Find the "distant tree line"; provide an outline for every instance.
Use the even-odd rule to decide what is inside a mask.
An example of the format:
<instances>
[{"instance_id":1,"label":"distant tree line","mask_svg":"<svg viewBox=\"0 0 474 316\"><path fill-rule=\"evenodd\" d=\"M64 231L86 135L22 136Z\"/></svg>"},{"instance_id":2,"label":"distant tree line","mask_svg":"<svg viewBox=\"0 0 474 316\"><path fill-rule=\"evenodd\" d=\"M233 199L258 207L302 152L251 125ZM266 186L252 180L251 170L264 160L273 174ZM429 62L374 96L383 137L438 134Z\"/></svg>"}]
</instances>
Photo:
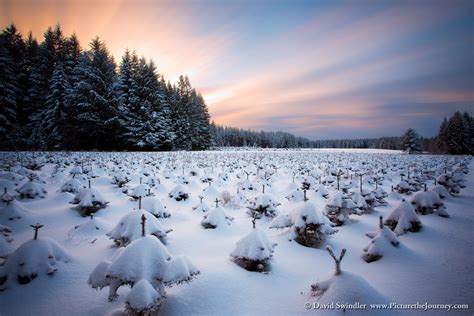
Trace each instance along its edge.
<instances>
[{"instance_id":1,"label":"distant tree line","mask_svg":"<svg viewBox=\"0 0 474 316\"><path fill-rule=\"evenodd\" d=\"M466 112L463 114L456 112L453 116L448 119L445 118L442 122L437 136L428 138L420 137L414 129L410 128L400 137L391 137L348 139L316 140L311 140L302 137L298 137L288 133L280 132L268 132L262 131L258 132L254 131L217 125L213 121L211 124L211 130L213 146L220 147L241 147L245 146L267 148L368 148L398 150L403 150L408 153L417 153L426 152L440 154L469 154L474 155L474 119Z\"/></svg>"},{"instance_id":2,"label":"distant tree line","mask_svg":"<svg viewBox=\"0 0 474 316\"><path fill-rule=\"evenodd\" d=\"M159 74L153 61L140 58L133 52L126 51L118 67L103 41L98 38L93 39L88 50L83 50L75 34L68 37L64 35L59 25L46 31L42 42L38 43L31 33L24 39L13 24L4 29L0 36L0 150L183 150L206 149L211 145L210 118L207 107L201 95L193 89L187 77L181 76L177 84L173 86Z\"/></svg>"},{"instance_id":3,"label":"distant tree line","mask_svg":"<svg viewBox=\"0 0 474 316\"><path fill-rule=\"evenodd\" d=\"M400 137L387 137L375 138L353 139L317 140L310 140L306 138L300 137L287 133L278 131L276 132L254 131L224 126L219 125L211 122L211 133L213 142L213 146L220 147L243 147L247 146L251 147L272 148L368 148L391 149L401 149L400 141Z\"/></svg>"}]
</instances>

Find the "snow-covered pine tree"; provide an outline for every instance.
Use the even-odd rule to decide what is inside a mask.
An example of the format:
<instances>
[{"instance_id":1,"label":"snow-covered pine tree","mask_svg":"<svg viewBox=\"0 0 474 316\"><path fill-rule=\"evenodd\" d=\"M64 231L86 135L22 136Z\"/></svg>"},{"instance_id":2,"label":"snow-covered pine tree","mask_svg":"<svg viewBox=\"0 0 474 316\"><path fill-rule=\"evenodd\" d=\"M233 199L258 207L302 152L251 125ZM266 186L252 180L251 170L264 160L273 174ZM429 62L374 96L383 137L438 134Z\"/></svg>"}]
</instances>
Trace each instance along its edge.
<instances>
[{"instance_id":1,"label":"snow-covered pine tree","mask_svg":"<svg viewBox=\"0 0 474 316\"><path fill-rule=\"evenodd\" d=\"M30 79L30 88L28 91L28 97L31 103L31 108L29 114L30 118L27 130L30 130L29 141L30 145L35 149L44 149L45 145L44 141L46 138L42 123L44 119L45 104L49 91L50 82L55 68L58 63L64 61L64 55L63 53L65 41L61 28L58 24L54 30L50 27L44 34L44 40L39 47L38 62L33 65L36 66L32 69Z\"/></svg>"},{"instance_id":2,"label":"snow-covered pine tree","mask_svg":"<svg viewBox=\"0 0 474 316\"><path fill-rule=\"evenodd\" d=\"M64 65L59 62L54 71L50 83L49 93L47 97L43 117L43 129L48 136L47 140L48 148L55 149L61 149L66 147L66 140L64 139L65 131L68 127L68 124L66 110L66 104L65 104L67 95L70 88L66 75Z\"/></svg>"},{"instance_id":3,"label":"snow-covered pine tree","mask_svg":"<svg viewBox=\"0 0 474 316\"><path fill-rule=\"evenodd\" d=\"M195 92L193 95L193 107L192 111L193 113L191 125L193 138L192 139L192 148L195 149L200 150L209 148L211 144L211 140L210 123L209 124L210 117L207 106L201 94Z\"/></svg>"},{"instance_id":4,"label":"snow-covered pine tree","mask_svg":"<svg viewBox=\"0 0 474 316\"><path fill-rule=\"evenodd\" d=\"M3 37L0 37L0 144L1 148L8 148L10 144L9 143L10 136L15 127L16 123L16 78L14 74L14 66L13 61L6 48L5 47Z\"/></svg>"},{"instance_id":5,"label":"snow-covered pine tree","mask_svg":"<svg viewBox=\"0 0 474 316\"><path fill-rule=\"evenodd\" d=\"M19 82L23 83L21 73L21 66L24 60L25 44L21 35L12 23L2 31L0 35L0 140L0 145L4 148L15 148L18 141L18 131L17 112L18 106L22 104L22 89L20 89Z\"/></svg>"},{"instance_id":6,"label":"snow-covered pine tree","mask_svg":"<svg viewBox=\"0 0 474 316\"><path fill-rule=\"evenodd\" d=\"M158 83L158 86L156 90L156 97L158 102L154 103L153 110L153 115L155 123L154 122L157 135L156 137L158 142L157 145L157 149L162 150L170 150L176 137L173 128L170 105L168 97L167 86L163 76L159 76L161 77ZM156 69L153 61L150 61L150 70Z\"/></svg>"},{"instance_id":7,"label":"snow-covered pine tree","mask_svg":"<svg viewBox=\"0 0 474 316\"><path fill-rule=\"evenodd\" d=\"M30 134L27 128L30 119L31 107L31 101L29 96L29 92L31 87L31 80L32 70L35 68L39 58L39 46L35 38L34 39L30 31L25 41L25 45L23 59L20 65L18 75L18 89L20 90L19 95L17 98L17 132L16 132L18 140L16 144L18 149L26 149L28 141L27 137Z\"/></svg>"},{"instance_id":8,"label":"snow-covered pine tree","mask_svg":"<svg viewBox=\"0 0 474 316\"><path fill-rule=\"evenodd\" d=\"M90 149L98 149L113 148L117 135L118 120L117 116L118 112L113 95L113 83L115 79L115 63L104 43L97 37L92 40L90 46L90 50L84 53L81 57L78 65L74 69L73 85L68 95L67 102L70 107L72 120L70 129L69 141L73 143L73 148Z\"/></svg>"},{"instance_id":9,"label":"snow-covered pine tree","mask_svg":"<svg viewBox=\"0 0 474 316\"><path fill-rule=\"evenodd\" d=\"M420 138L414 129L410 128L405 131L405 132L402 137L402 147L403 149L406 153L411 154L420 153L422 149L421 148L421 143Z\"/></svg>"},{"instance_id":10,"label":"snow-covered pine tree","mask_svg":"<svg viewBox=\"0 0 474 316\"><path fill-rule=\"evenodd\" d=\"M177 99L170 102L171 110L171 116L173 123L173 127L175 135L174 147L175 149L188 150L192 149L192 128L190 120L190 116L192 89L188 77L180 76L179 79L177 88L173 87L170 97Z\"/></svg>"},{"instance_id":11,"label":"snow-covered pine tree","mask_svg":"<svg viewBox=\"0 0 474 316\"><path fill-rule=\"evenodd\" d=\"M152 149L154 150L169 146L172 141L172 136L170 132L171 125L170 114L166 105L161 103L165 101L165 96L163 90L161 90L155 65L152 61L148 62L143 58L139 58L135 73L132 73L136 87L135 92L138 99L138 106L135 111L135 116L127 127L132 133L132 146L139 149Z\"/></svg>"},{"instance_id":12,"label":"snow-covered pine tree","mask_svg":"<svg viewBox=\"0 0 474 316\"><path fill-rule=\"evenodd\" d=\"M449 139L447 125L447 121L446 117L445 117L442 122L439 129L437 137L437 144L439 149L441 153L447 153L448 151L448 143Z\"/></svg>"},{"instance_id":13,"label":"snow-covered pine tree","mask_svg":"<svg viewBox=\"0 0 474 316\"><path fill-rule=\"evenodd\" d=\"M474 155L474 118L471 116L466 112L465 111L463 115L464 127L464 138L466 139L466 143L467 149L466 154Z\"/></svg>"},{"instance_id":14,"label":"snow-covered pine tree","mask_svg":"<svg viewBox=\"0 0 474 316\"><path fill-rule=\"evenodd\" d=\"M137 76L138 58L135 52L132 53L127 49L123 55L117 80L115 85L116 95L118 99L119 118L122 134L122 140L127 146L132 148L137 146L137 142L140 138L137 134L136 136L137 130L141 126L138 111L140 107L140 101L138 95L138 83L136 82Z\"/></svg>"},{"instance_id":15,"label":"snow-covered pine tree","mask_svg":"<svg viewBox=\"0 0 474 316\"><path fill-rule=\"evenodd\" d=\"M462 115L457 111L448 121L447 127L448 133L448 152L451 154L461 154L464 152L465 148L463 135L464 133L464 127Z\"/></svg>"}]
</instances>

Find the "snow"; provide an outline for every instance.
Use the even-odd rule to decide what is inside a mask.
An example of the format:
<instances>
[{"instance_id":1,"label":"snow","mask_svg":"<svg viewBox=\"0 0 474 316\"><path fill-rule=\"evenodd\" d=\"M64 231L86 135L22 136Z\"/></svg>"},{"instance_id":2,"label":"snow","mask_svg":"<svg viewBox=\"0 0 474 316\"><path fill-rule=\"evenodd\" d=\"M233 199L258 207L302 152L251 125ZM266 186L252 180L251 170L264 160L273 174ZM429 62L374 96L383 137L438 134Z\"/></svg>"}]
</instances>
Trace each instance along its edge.
<instances>
[{"instance_id":1,"label":"snow","mask_svg":"<svg viewBox=\"0 0 474 316\"><path fill-rule=\"evenodd\" d=\"M205 228L214 228L226 226L230 225L233 219L233 217L227 215L223 207L218 207L211 210L205 215L203 216L203 220L201 221L201 225Z\"/></svg>"},{"instance_id":2,"label":"snow","mask_svg":"<svg viewBox=\"0 0 474 316\"><path fill-rule=\"evenodd\" d=\"M28 282L36 277L40 274L46 274L51 275L55 273L58 268L56 264L59 262L63 262L67 263L71 258L63 248L55 241L48 238L43 239L29 240L24 243L10 255L7 258L3 266L0 267L0 280L6 278L6 282L0 285L0 289L8 288L8 282L13 282L17 280L21 283Z\"/></svg>"},{"instance_id":3,"label":"snow","mask_svg":"<svg viewBox=\"0 0 474 316\"><path fill-rule=\"evenodd\" d=\"M142 310L149 309L159 301L162 297L153 287L148 281L142 279L134 286L127 296L126 300L126 304L128 305L130 309L135 310Z\"/></svg>"},{"instance_id":4,"label":"snow","mask_svg":"<svg viewBox=\"0 0 474 316\"><path fill-rule=\"evenodd\" d=\"M274 251L276 244L271 242L263 231L259 228L255 228L247 235L237 242L236 247L231 253L231 257L244 259L254 261L263 261L269 259Z\"/></svg>"},{"instance_id":5,"label":"snow","mask_svg":"<svg viewBox=\"0 0 474 316\"><path fill-rule=\"evenodd\" d=\"M418 216L417 216L413 207L408 201L403 201L389 213L385 220L385 224L392 226L393 231L398 235L403 234L408 231L417 232L421 226L421 221Z\"/></svg>"},{"instance_id":6,"label":"snow","mask_svg":"<svg viewBox=\"0 0 474 316\"><path fill-rule=\"evenodd\" d=\"M123 216L118 223L107 235L116 242L117 245L122 246L126 246L132 241L141 237L142 233L141 220L144 215L146 219L145 224L145 230L146 234L154 235L158 238L164 239L171 230L164 227L158 219L146 210L141 209L139 210L133 210L129 213Z\"/></svg>"},{"instance_id":7,"label":"snow","mask_svg":"<svg viewBox=\"0 0 474 316\"><path fill-rule=\"evenodd\" d=\"M361 256L371 241L364 233L377 230L380 214L386 219L404 198L411 208L410 196L390 191L400 180L400 168L413 164L434 170L433 177L427 180L428 191L437 191L433 180L443 173L446 156L406 155L384 151L319 150L283 151L254 151L143 153L35 153L37 157L49 156L48 162L41 170L33 171L47 181L44 187L48 193L44 199L14 199L29 212L21 219L12 221L0 216L0 225L11 226L13 241L8 243L14 250L32 239L33 232L29 225L38 222L46 226L40 230L38 241L49 238L54 239L74 260L54 264L58 269L52 278L42 272L29 284L18 284L14 276L5 291L0 292L0 314L6 315L106 315L124 312L127 301L143 306L132 298L135 293L147 303L154 300L150 287L139 285L144 279L162 296L148 277L158 264L150 264L145 258L159 262L170 258L159 273L164 279L167 274L185 276L186 268L192 270L180 257L185 255L201 273L192 282L167 288L158 315L288 315L327 314L327 310L306 310L304 303L358 300L374 303L376 299L405 304L420 302L473 305L474 275L473 271L474 241L472 237L474 194L474 161L468 161L470 173L464 176L465 188L456 196L448 195L442 200L451 217L443 218L434 214L419 217L423 228L417 233L405 233L398 236L399 246L383 245L383 258L368 264ZM330 163L361 169L387 165L378 189L390 193L385 198L387 205L375 206L372 214L352 215L353 224L341 226L318 248L305 247L295 242L288 242L288 228L270 229L272 219L263 218L256 221L256 228L264 232L270 242L278 244L271 258L271 268L268 274L250 272L235 264L229 256L238 241L253 231L245 201L253 199L262 192L259 178L254 172L254 161L261 161L264 168L272 169L271 164L278 166L278 171L269 179L272 185L264 190L278 199L279 226L288 226L289 214L303 201L289 201L284 197L296 189L306 173L293 181L293 172L300 166L316 172L324 176ZM172 216L159 219L163 226L173 228L173 233L167 235L165 246L154 236L141 237L141 228L138 220L138 238L125 247L116 247L106 235L107 229L95 230L94 220L115 227L124 216L137 211L138 204L113 183L113 177L120 169L131 181L125 186L133 188L139 185L140 171L153 162L156 171L155 179L160 179L160 188L150 186L151 191ZM109 204L95 214L93 219L81 217L69 204L72 195L59 190L64 183L72 178L69 172L76 162L84 160L84 165L92 164L99 176L93 180L93 186ZM236 202L233 208L218 202L234 220L222 229L203 229L200 224L205 213L193 211L193 207L200 203L199 196L209 185L199 180L204 175L214 178L212 185L220 192L228 191ZM113 271L120 275L133 276L134 287L122 286L117 290L118 298L108 303L109 290L95 291L88 284L89 277L98 287L108 287L111 282L104 277L111 264L137 241L147 241L121 259L122 268ZM182 165L191 184L181 186L190 194L187 200L177 201L167 195L178 184L173 181L182 173ZM329 244L335 249L348 248L342 263L342 274L334 276L334 262L323 248ZM309 292L311 283L325 284L324 280L330 280L324 295L319 299L300 294ZM315 190L308 190L307 197L318 211L324 211L327 201ZM250 172L249 181L257 190L241 190L236 194L239 183L248 176L235 177L244 170ZM335 182L323 186L331 197L336 195ZM87 242L70 242L69 234L76 226L80 227L73 241L87 239ZM368 177L363 179L364 190L375 191L375 184L368 184ZM89 179L86 173L73 178L86 185ZM229 178L218 184L218 174L226 173ZM358 179L353 177L355 186L348 191L359 192ZM430 310L429 315L446 315L446 311ZM28 180L23 179L16 183L7 179L17 188ZM452 314L472 314L472 309L460 311ZM6 153L0 153L0 159L13 159ZM212 210L215 206L214 201L205 200ZM191 176L189 170L197 170L199 175ZM113 170L112 159L120 164ZM161 251L155 252L157 242ZM411 315L414 311L400 311ZM51 176L58 165L57 174Z\"/></svg>"}]
</instances>

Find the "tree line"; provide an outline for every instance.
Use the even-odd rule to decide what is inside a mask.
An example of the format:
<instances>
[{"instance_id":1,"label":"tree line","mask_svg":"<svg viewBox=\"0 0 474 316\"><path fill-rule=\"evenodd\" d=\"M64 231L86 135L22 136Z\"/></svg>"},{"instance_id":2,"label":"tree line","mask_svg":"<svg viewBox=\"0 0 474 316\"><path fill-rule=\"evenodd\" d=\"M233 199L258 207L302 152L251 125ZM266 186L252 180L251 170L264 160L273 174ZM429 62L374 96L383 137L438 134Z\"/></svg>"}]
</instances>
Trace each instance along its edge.
<instances>
[{"instance_id":1,"label":"tree line","mask_svg":"<svg viewBox=\"0 0 474 316\"><path fill-rule=\"evenodd\" d=\"M191 85L187 76L180 76L179 81L173 85L157 72L155 63L127 50L117 66L105 43L97 37L92 40L87 50L83 50L75 34L66 37L58 24L54 29L50 27L44 32L44 40L39 43L30 33L25 39L13 24L4 29L0 35L0 149L5 150L192 150L209 148L211 144L209 113L203 98Z\"/></svg>"},{"instance_id":2,"label":"tree line","mask_svg":"<svg viewBox=\"0 0 474 316\"><path fill-rule=\"evenodd\" d=\"M430 138L423 138L419 136L415 130L411 128L407 129L401 139L401 149L408 153L419 153L423 151L430 152L430 153L462 155L474 155L474 118L466 112L462 114L457 110L449 119L445 118L441 123L437 136Z\"/></svg>"},{"instance_id":3,"label":"tree line","mask_svg":"<svg viewBox=\"0 0 474 316\"><path fill-rule=\"evenodd\" d=\"M422 137L412 128L407 129L401 137L390 137L347 139L311 140L302 137L298 137L288 133L282 132L268 132L262 131L258 132L254 131L218 125L213 122L211 124L211 133L214 147L244 147L277 148L354 148L366 149L370 148L396 150L403 150L409 153L415 153L426 152L438 154L474 154L474 119L466 112L462 114L457 111L450 119L444 118L440 126L438 134L434 137Z\"/></svg>"},{"instance_id":4,"label":"tree line","mask_svg":"<svg viewBox=\"0 0 474 316\"><path fill-rule=\"evenodd\" d=\"M211 126L211 133L213 141L213 145L217 147L244 147L277 148L368 148L391 149L400 149L400 137L394 137L366 138L358 139L344 139L322 140L310 140L306 138L296 136L292 134L279 131L273 132L260 131L260 132L224 126L216 124L212 121Z\"/></svg>"}]
</instances>

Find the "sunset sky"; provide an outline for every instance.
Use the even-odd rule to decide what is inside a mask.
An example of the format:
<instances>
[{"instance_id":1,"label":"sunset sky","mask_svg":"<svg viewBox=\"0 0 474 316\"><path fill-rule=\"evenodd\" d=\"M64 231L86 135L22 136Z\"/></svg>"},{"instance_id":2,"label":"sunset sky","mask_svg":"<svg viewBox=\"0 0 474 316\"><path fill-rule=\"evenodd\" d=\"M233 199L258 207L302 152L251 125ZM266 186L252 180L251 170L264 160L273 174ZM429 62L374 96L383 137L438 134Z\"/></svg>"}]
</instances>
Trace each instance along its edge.
<instances>
[{"instance_id":1,"label":"sunset sky","mask_svg":"<svg viewBox=\"0 0 474 316\"><path fill-rule=\"evenodd\" d=\"M167 79L174 81L181 74L188 74L193 85L204 95L213 119L218 123L243 128L286 131L313 139L398 136L408 127L413 127L426 137L434 135L443 116L449 116L457 110L474 112L474 2L453 0L389 1L302 1L225 0L197 1L106 1L94 0L59 1L37 0L0 0L0 27L13 22L25 36L29 30L41 41L43 31L50 25L60 24L66 34L76 32L84 48L96 34L104 40L118 62L125 48L135 49L138 54L154 60Z\"/></svg>"}]
</instances>

